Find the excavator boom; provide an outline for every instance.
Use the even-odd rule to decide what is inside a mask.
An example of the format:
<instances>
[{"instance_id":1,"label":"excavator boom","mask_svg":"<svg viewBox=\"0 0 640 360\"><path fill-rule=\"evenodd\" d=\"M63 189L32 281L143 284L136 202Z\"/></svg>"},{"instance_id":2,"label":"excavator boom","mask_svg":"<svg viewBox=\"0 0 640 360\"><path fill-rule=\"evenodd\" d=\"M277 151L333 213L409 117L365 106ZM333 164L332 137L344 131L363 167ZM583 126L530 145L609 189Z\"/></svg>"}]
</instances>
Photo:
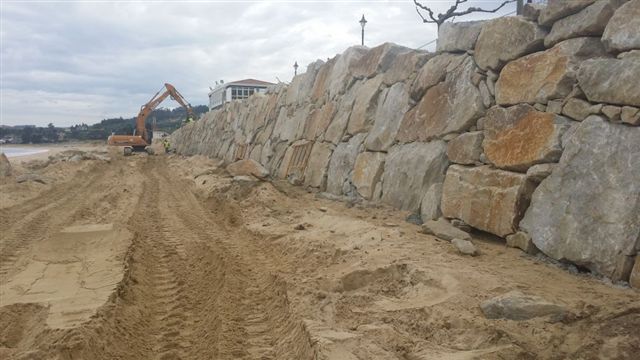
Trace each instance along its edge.
<instances>
[{"instance_id":1,"label":"excavator boom","mask_svg":"<svg viewBox=\"0 0 640 360\"><path fill-rule=\"evenodd\" d=\"M177 90L175 87L168 83L164 83L165 90L158 91L151 99L151 100L142 106L136 119L135 132L131 135L113 135L109 136L108 141L109 145L123 146L141 150L151 144L152 136L147 130L145 123L146 120L153 110L169 96L185 108L187 113L187 120L194 120L194 114L191 106ZM125 153L127 152L127 148L125 148Z\"/></svg>"}]
</instances>

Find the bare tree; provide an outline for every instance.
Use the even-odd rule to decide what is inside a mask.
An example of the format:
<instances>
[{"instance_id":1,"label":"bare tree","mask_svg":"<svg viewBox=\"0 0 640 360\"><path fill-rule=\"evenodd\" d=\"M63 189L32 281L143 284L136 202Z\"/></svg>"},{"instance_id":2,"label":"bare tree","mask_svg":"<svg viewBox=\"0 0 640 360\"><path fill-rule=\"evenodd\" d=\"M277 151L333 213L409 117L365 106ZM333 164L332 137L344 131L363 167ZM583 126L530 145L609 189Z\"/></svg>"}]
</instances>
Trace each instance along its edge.
<instances>
[{"instance_id":1,"label":"bare tree","mask_svg":"<svg viewBox=\"0 0 640 360\"><path fill-rule=\"evenodd\" d=\"M447 20L456 17L478 12L491 13L495 13L506 5L514 2L517 0L507 0L494 9L490 10L484 9L477 7L470 7L464 10L458 10L458 6L469 1L467 0L455 0L455 4L450 7L445 13L436 16L431 8L422 4L416 0L413 0L416 7L416 11L422 19L424 23L433 23L437 24L438 28ZM422 14L421 9L427 13L427 18Z\"/></svg>"}]
</instances>

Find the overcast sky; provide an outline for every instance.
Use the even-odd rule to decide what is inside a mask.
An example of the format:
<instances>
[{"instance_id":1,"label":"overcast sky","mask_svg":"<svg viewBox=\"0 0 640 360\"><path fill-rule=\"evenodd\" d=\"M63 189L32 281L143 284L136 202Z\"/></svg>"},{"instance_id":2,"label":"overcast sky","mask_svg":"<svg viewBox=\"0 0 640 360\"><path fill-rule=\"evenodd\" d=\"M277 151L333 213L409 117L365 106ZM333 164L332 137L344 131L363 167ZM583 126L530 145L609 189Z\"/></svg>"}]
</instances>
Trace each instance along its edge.
<instances>
[{"instance_id":1,"label":"overcast sky","mask_svg":"<svg viewBox=\"0 0 640 360\"><path fill-rule=\"evenodd\" d=\"M207 93L216 80L230 81L251 78L274 82L278 79L288 82L293 75L293 62L298 61L302 73L308 64L318 59L325 60L360 42L360 19L363 13L368 21L365 30L365 45L372 47L388 41L416 48L438 37L435 25L422 23L411 0L390 1L58 1L0 0L0 122L5 125L29 124L67 126L83 122L91 124L110 117L132 117L166 81L173 84L192 105L208 104ZM424 0L441 12L450 6L453 0L435 1ZM490 7L501 1L471 1L473 6ZM502 12L484 17L493 17L514 11L516 4L509 4ZM175 107L176 103L168 100L160 106ZM435 44L425 48L432 50Z\"/></svg>"}]
</instances>

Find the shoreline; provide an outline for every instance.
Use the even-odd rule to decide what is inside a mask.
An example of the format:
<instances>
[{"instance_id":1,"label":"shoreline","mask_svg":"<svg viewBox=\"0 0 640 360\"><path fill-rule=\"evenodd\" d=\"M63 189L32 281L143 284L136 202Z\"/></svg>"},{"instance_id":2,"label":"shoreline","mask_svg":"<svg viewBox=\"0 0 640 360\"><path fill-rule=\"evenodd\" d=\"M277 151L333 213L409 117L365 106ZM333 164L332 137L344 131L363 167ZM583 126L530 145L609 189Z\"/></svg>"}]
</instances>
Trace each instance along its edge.
<instances>
[{"instance_id":1,"label":"shoreline","mask_svg":"<svg viewBox=\"0 0 640 360\"><path fill-rule=\"evenodd\" d=\"M42 144L3 144L0 148L0 152L5 152L1 149L9 148L18 149L32 149L39 152L13 156L9 157L7 154L8 161L13 164L19 164L35 160L47 160L49 156L52 156L58 153L69 150L84 150L82 151L94 150L102 144L98 144L90 142L78 142L74 143L64 143ZM39 147L42 150L38 150Z\"/></svg>"}]
</instances>

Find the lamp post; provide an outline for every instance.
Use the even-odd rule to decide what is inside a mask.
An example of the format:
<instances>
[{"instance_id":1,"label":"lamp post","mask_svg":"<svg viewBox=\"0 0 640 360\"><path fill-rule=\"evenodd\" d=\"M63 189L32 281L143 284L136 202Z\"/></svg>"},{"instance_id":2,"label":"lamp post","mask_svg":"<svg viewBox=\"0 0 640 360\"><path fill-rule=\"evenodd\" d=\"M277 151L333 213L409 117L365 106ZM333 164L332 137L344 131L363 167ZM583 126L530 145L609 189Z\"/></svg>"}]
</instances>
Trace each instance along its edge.
<instances>
[{"instance_id":1,"label":"lamp post","mask_svg":"<svg viewBox=\"0 0 640 360\"><path fill-rule=\"evenodd\" d=\"M294 70L294 76L298 75L297 74L297 70L299 66L297 63L297 62L296 60L293 66Z\"/></svg>"},{"instance_id":2,"label":"lamp post","mask_svg":"<svg viewBox=\"0 0 640 360\"><path fill-rule=\"evenodd\" d=\"M361 26L362 30L361 31L361 45L364 46L364 29L367 22L367 21L364 16L364 14L363 14L361 19L359 22Z\"/></svg>"}]
</instances>

